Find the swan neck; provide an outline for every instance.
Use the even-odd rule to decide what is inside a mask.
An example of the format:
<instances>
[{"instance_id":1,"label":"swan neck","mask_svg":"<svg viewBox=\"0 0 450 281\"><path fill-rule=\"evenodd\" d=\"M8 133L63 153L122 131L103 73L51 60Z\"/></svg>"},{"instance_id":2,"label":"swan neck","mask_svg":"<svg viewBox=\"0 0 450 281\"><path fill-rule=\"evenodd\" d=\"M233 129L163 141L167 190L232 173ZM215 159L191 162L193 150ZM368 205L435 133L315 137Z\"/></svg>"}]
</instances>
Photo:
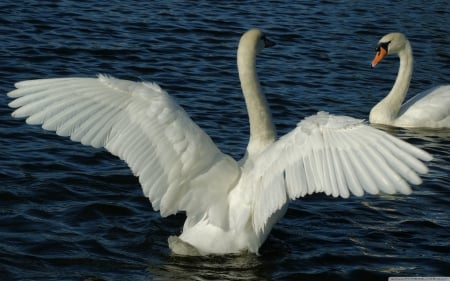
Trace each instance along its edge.
<instances>
[{"instance_id":1,"label":"swan neck","mask_svg":"<svg viewBox=\"0 0 450 281\"><path fill-rule=\"evenodd\" d=\"M394 84L391 90L387 96L382 100L372 109L370 118L371 122L380 123L393 123L396 118L397 118L402 104L408 91L412 75L413 67L413 60L412 49L410 45L409 41L406 41L404 46L398 54L400 61L399 70ZM375 120L375 118L382 118L379 116L383 116L383 120ZM378 117L374 116L377 115Z\"/></svg>"},{"instance_id":2,"label":"swan neck","mask_svg":"<svg viewBox=\"0 0 450 281\"><path fill-rule=\"evenodd\" d=\"M413 59L412 50L409 42L406 42L405 46L399 54L400 62L399 70L393 87L387 97L396 109L399 110L401 105L403 102L408 91L412 75L413 67Z\"/></svg>"},{"instance_id":3,"label":"swan neck","mask_svg":"<svg viewBox=\"0 0 450 281\"><path fill-rule=\"evenodd\" d=\"M261 90L260 82L256 73L256 50L253 48L248 48L244 45L240 44L238 49L237 60L240 83L246 103L250 127L250 138L247 150L247 157L252 154L257 154L267 146L275 141L275 131L270 110L267 104L266 98L264 94Z\"/></svg>"}]
</instances>

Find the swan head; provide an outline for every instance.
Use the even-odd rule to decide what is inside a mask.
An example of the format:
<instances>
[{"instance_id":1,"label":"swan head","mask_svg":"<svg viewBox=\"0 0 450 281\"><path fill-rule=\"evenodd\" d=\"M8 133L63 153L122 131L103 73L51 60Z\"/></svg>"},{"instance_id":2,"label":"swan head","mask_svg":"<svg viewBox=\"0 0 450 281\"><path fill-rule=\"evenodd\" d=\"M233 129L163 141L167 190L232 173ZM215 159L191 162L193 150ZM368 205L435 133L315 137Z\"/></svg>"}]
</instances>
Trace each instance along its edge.
<instances>
[{"instance_id":1,"label":"swan head","mask_svg":"<svg viewBox=\"0 0 450 281\"><path fill-rule=\"evenodd\" d=\"M275 46L275 42L269 40L261 30L254 28L256 29L251 29L245 32L241 37L239 44L239 49L244 50L250 50L255 54L259 53L262 49L269 47Z\"/></svg>"},{"instance_id":2,"label":"swan head","mask_svg":"<svg viewBox=\"0 0 450 281\"><path fill-rule=\"evenodd\" d=\"M386 55L391 54L399 53L404 50L406 45L407 45L408 41L404 34L396 32L397 33L390 33L382 37L379 41L376 49L376 53L374 58L371 64L372 67L375 67Z\"/></svg>"}]
</instances>

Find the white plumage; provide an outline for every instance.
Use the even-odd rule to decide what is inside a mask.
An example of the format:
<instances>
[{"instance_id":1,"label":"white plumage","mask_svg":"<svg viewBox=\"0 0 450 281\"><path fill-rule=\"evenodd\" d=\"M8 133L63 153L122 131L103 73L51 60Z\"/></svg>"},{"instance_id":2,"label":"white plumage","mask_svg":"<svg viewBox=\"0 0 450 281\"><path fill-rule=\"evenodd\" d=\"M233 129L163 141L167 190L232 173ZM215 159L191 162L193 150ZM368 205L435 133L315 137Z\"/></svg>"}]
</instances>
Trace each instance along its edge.
<instances>
[{"instance_id":1,"label":"white plumage","mask_svg":"<svg viewBox=\"0 0 450 281\"><path fill-rule=\"evenodd\" d=\"M356 195L400 192L408 195L411 191L407 182L420 185L421 181L417 173L427 173L427 168L421 161L432 160L429 154L388 134L368 126L361 120L321 112L300 122L293 131L277 140L269 111L255 72L255 56L260 49L273 45L258 29L251 29L242 36L238 51L238 65L242 88L248 108L251 134L245 157L238 162L219 150L208 135L193 122L182 108L177 105L167 93L154 83L132 82L101 75L97 78L64 78L24 81L16 84L17 89L7 94L14 99L9 105L16 109L12 116L25 119L30 124L42 124L43 128L87 145L102 147L124 160L139 179L144 195L149 198L155 210L166 216L185 210L187 218L181 236L169 238L169 245L174 253L197 255L235 253L247 250L256 254L273 226L284 214L290 200L314 193L322 192L328 195L346 197Z\"/></svg>"},{"instance_id":2,"label":"white plumage","mask_svg":"<svg viewBox=\"0 0 450 281\"><path fill-rule=\"evenodd\" d=\"M409 40L401 33L389 33L380 39L376 54L372 62L372 67L375 67L386 55L393 54L398 54L400 61L400 66L396 80L389 94L376 105L371 110L369 117L370 123L382 124L399 127L412 128L450 128L450 85L437 86L416 95L402 104L406 96L408 91L413 69L413 60L412 49Z\"/></svg>"}]
</instances>

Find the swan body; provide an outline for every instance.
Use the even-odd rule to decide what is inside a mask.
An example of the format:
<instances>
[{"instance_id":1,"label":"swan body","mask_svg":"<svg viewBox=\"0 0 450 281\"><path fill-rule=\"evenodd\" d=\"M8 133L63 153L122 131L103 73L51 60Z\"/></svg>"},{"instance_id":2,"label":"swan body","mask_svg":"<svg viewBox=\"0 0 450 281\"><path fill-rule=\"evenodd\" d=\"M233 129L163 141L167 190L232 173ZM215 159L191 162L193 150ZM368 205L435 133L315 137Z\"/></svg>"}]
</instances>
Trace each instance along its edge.
<instances>
[{"instance_id":1,"label":"swan body","mask_svg":"<svg viewBox=\"0 0 450 281\"><path fill-rule=\"evenodd\" d=\"M7 94L13 99L8 106L17 109L11 114L17 118L26 118L27 124L41 124L43 128L93 147L102 147L124 160L139 179L144 194L164 217L182 211L186 212L186 219L181 236L169 236L169 246L175 254L196 255L237 253L244 251L256 253L269 234L272 227L285 213L290 200L320 192L336 197L341 196L386 193L412 193L408 183L421 184L421 178L417 175L428 172L423 162L432 158L428 153L390 135L365 124L362 120L320 112L301 121L293 131L277 140L272 118L258 80L255 68L256 55L261 49L273 45L259 29L251 29L242 36L238 48L238 67L242 90L247 104L250 126L250 139L244 158L237 161L219 150L208 135L195 124L181 107L177 105L167 93L154 83L126 81L99 74L98 78L61 78L32 80L16 83L17 89Z\"/></svg>"},{"instance_id":2,"label":"swan body","mask_svg":"<svg viewBox=\"0 0 450 281\"><path fill-rule=\"evenodd\" d=\"M412 74L413 66L413 58L411 45L405 36L401 33L390 33L381 38L377 48L377 52L370 66L375 67L387 54L398 54L400 61L399 71L394 85L389 94L372 109L368 120L372 123L409 128L415 127L432 128L450 128L450 85L438 86L418 94L410 99L402 105L408 90Z\"/></svg>"}]
</instances>

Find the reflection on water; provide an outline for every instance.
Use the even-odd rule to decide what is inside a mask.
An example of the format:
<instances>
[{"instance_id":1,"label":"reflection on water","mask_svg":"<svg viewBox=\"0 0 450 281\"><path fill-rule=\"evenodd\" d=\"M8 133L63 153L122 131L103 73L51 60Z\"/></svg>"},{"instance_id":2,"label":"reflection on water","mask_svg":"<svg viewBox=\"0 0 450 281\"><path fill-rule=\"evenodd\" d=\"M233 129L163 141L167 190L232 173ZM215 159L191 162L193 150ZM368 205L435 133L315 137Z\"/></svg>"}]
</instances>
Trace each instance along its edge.
<instances>
[{"instance_id":1,"label":"reflection on water","mask_svg":"<svg viewBox=\"0 0 450 281\"><path fill-rule=\"evenodd\" d=\"M189 257L170 255L164 260L163 264L156 267L152 266L147 269L155 274L155 279L168 280L220 280L270 280L271 275L270 268L266 267L262 259L253 254L243 254L239 255L212 256L202 257Z\"/></svg>"}]
</instances>

